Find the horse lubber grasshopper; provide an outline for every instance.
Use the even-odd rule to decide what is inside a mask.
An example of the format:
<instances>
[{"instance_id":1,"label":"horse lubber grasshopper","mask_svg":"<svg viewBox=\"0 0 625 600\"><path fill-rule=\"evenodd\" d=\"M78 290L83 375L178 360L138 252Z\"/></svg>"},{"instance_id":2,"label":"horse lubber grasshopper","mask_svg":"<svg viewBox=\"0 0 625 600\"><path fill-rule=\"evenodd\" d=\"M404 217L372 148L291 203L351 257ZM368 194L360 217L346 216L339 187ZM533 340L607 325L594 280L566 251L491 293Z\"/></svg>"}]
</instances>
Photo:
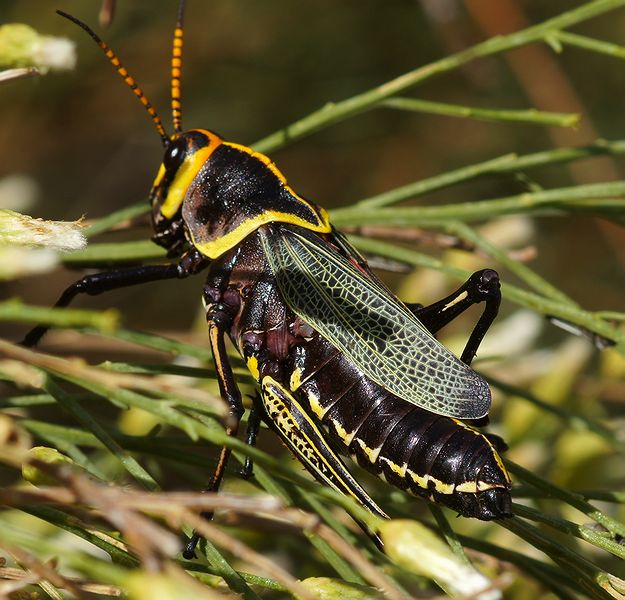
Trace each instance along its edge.
<instances>
[{"instance_id":1,"label":"horse lubber grasshopper","mask_svg":"<svg viewBox=\"0 0 625 600\"><path fill-rule=\"evenodd\" d=\"M272 160L248 147L226 141L208 129L183 130L180 94L184 4L180 3L173 44L171 91L174 134L168 135L158 114L111 49L85 24L66 13L59 13L84 29L99 45L151 116L166 152L149 195L154 242L164 247L175 262L113 270L84 277L64 291L56 306L67 306L78 293L94 295L113 289L164 279L180 279L207 270L203 294L209 338L221 394L230 411L225 426L229 436L237 435L244 406L226 351L227 336L242 356L258 386L246 439L253 444L261 419L276 432L301 463L320 482L350 496L377 516L387 517L348 470L340 454L352 455L362 467L401 489L449 507L464 516L487 520L511 516L510 479L497 451L496 442L473 426L488 414L491 398L487 383L469 367L481 341L497 313L500 300L499 277L490 268L475 273L456 292L429 306L403 304L378 278L344 236L334 229L325 210L294 192ZM459 359L437 341L434 334L469 307L482 301L486 306ZM207 490L218 491L231 451L224 446ZM34 346L47 329L39 325L25 337L23 344ZM185 554L193 555L193 539Z\"/></svg>"}]
</instances>

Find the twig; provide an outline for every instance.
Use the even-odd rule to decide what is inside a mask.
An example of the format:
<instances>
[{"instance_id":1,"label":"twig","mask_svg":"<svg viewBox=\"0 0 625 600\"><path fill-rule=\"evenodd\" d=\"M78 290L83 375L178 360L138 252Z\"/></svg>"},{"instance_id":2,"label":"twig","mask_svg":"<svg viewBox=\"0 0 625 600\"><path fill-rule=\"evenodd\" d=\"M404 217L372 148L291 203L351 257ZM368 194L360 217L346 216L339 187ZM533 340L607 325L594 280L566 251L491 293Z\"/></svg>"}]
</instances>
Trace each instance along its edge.
<instances>
[{"instance_id":1,"label":"twig","mask_svg":"<svg viewBox=\"0 0 625 600\"><path fill-rule=\"evenodd\" d=\"M539 111L535 109L521 110L497 109L488 109L456 105L413 98L396 97L383 100L379 106L402 110L427 113L462 118L471 118L489 121L508 121L565 127L573 127L579 122L580 116L576 114L568 114Z\"/></svg>"},{"instance_id":2,"label":"twig","mask_svg":"<svg viewBox=\"0 0 625 600\"><path fill-rule=\"evenodd\" d=\"M41 75L41 72L35 67L26 67L24 68L16 68L0 71L0 84L25 78L28 78Z\"/></svg>"},{"instance_id":3,"label":"twig","mask_svg":"<svg viewBox=\"0 0 625 600\"><path fill-rule=\"evenodd\" d=\"M617 8L625 4L624 0L594 0L527 29L507 35L495 37L462 51L406 73L377 87L336 103L329 103L318 110L275 133L264 138L253 144L255 149L264 152L272 150L288 142L310 134L331 123L335 123L370 109L383 100L396 95L433 77L441 75L479 58L501 53L534 42L548 40L553 33Z\"/></svg>"}]
</instances>

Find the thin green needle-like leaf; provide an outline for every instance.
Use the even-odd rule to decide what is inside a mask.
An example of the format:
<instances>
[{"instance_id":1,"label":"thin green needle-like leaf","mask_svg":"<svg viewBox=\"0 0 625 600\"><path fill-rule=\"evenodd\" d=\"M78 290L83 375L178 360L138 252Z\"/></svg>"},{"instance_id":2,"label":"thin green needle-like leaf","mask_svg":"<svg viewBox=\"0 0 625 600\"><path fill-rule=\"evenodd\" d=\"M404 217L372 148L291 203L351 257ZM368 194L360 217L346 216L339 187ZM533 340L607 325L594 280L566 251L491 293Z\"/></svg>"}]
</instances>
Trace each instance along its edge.
<instances>
[{"instance_id":1,"label":"thin green needle-like leaf","mask_svg":"<svg viewBox=\"0 0 625 600\"><path fill-rule=\"evenodd\" d=\"M166 251L149 240L139 240L120 243L103 243L91 244L82 250L68 253L61 257L63 264L73 267L102 265L107 267L112 264L136 263L144 261L157 260L164 262L172 262L167 258Z\"/></svg>"},{"instance_id":2,"label":"thin green needle-like leaf","mask_svg":"<svg viewBox=\"0 0 625 600\"><path fill-rule=\"evenodd\" d=\"M534 521L542 523L562 532L576 537L585 541L622 559L625 559L625 547L615 540L590 527L577 524L567 520L552 516L519 504L513 504L514 513L519 516Z\"/></svg>"},{"instance_id":3,"label":"thin green needle-like leaf","mask_svg":"<svg viewBox=\"0 0 625 600\"><path fill-rule=\"evenodd\" d=\"M401 110L419 112L462 118L470 118L491 121L508 121L565 127L574 127L579 121L581 115L547 112L540 111L535 109L520 110L498 109L488 109L456 105L413 98L396 97L383 100L380 106Z\"/></svg>"},{"instance_id":4,"label":"thin green needle-like leaf","mask_svg":"<svg viewBox=\"0 0 625 600\"><path fill-rule=\"evenodd\" d=\"M466 166L401 186L360 201L353 206L363 208L380 208L445 188L480 177L500 173L517 173L541 167L580 160L603 155L620 155L625 153L625 141L618 140L614 141L598 140L593 144L574 148L560 148L518 156L514 153Z\"/></svg>"},{"instance_id":5,"label":"thin green needle-like leaf","mask_svg":"<svg viewBox=\"0 0 625 600\"><path fill-rule=\"evenodd\" d=\"M576 307L578 306L573 300L524 264L509 257L507 253L493 245L476 231L465 224L460 222L450 222L446 227L447 232L452 233L471 243L496 260L502 265L516 275L536 292L552 300Z\"/></svg>"},{"instance_id":6,"label":"thin green needle-like leaf","mask_svg":"<svg viewBox=\"0 0 625 600\"><path fill-rule=\"evenodd\" d=\"M598 318L595 314L561 302L554 301L534 293L523 290L506 282L502 287L502 293L504 298L546 315L557 317L569 321L616 342L620 351L625 354L625 331L620 330L611 322ZM403 262L407 264L437 270L450 275L459 280L466 280L471 273L465 270L445 264L441 261L415 251L400 247L390 243L356 236L349 236L350 240L362 251L373 255L386 257Z\"/></svg>"},{"instance_id":7,"label":"thin green needle-like leaf","mask_svg":"<svg viewBox=\"0 0 625 600\"><path fill-rule=\"evenodd\" d=\"M67 394L58 386L53 377L48 377L45 386L46 391L49 393L58 401L60 405L76 418L85 428L93 433L111 452L120 462L131 476L143 487L149 490L156 490L160 488L157 483L151 476L133 457L129 455L119 446L90 414L70 396Z\"/></svg>"},{"instance_id":8,"label":"thin green needle-like leaf","mask_svg":"<svg viewBox=\"0 0 625 600\"><path fill-rule=\"evenodd\" d=\"M139 216L146 214L150 211L150 207L146 201L140 203L134 204L114 212L106 216L96 220L86 228L85 233L86 237L90 238L109 230L119 225L132 220Z\"/></svg>"},{"instance_id":9,"label":"thin green needle-like leaf","mask_svg":"<svg viewBox=\"0 0 625 600\"><path fill-rule=\"evenodd\" d=\"M186 355L204 361L210 361L212 357L207 343L206 347L203 347L179 341L155 334L125 329L116 329L114 336L103 336L125 341L145 347L176 355ZM92 332L102 336L103 334L99 332Z\"/></svg>"},{"instance_id":10,"label":"thin green needle-like leaf","mask_svg":"<svg viewBox=\"0 0 625 600\"><path fill-rule=\"evenodd\" d=\"M504 171L518 161L517 154L511 153L493 159L459 168L442 174L411 183L404 186L398 187L369 198L364 199L355 204L354 207L359 207L363 210L383 207L441 189L485 175ZM346 209L336 209L333 214L341 214L340 211Z\"/></svg>"},{"instance_id":11,"label":"thin green needle-like leaf","mask_svg":"<svg viewBox=\"0 0 625 600\"><path fill-rule=\"evenodd\" d=\"M554 39L563 44L588 50L593 52L615 57L621 59L625 59L625 47L623 46L601 40L597 40L586 36L563 31L553 33Z\"/></svg>"},{"instance_id":12,"label":"thin green needle-like leaf","mask_svg":"<svg viewBox=\"0 0 625 600\"><path fill-rule=\"evenodd\" d=\"M615 202L625 210L625 199L614 199L618 196L625 196L625 183L618 181L530 192L507 197L434 206L425 206L382 208L375 210L364 210L360 205L331 211L332 221L336 226L389 225L409 226L414 225L431 226L452 220L467 222L480 221L511 214L542 214L547 211L562 212L581 200L587 201L586 210L592 209L593 213L599 215L605 210L613 211ZM395 200L387 197L384 204L390 204Z\"/></svg>"},{"instance_id":13,"label":"thin green needle-like leaf","mask_svg":"<svg viewBox=\"0 0 625 600\"><path fill-rule=\"evenodd\" d=\"M471 564L458 538L456 533L452 528L443 511L440 507L434 504L430 504L429 508L436 521L439 528L442 534L450 547L459 559L467 564Z\"/></svg>"},{"instance_id":14,"label":"thin green needle-like leaf","mask_svg":"<svg viewBox=\"0 0 625 600\"><path fill-rule=\"evenodd\" d=\"M403 92L434 77L439 76L480 58L500 53L538 41L544 41L553 33L625 5L625 0L595 0L521 31L507 35L495 37L462 51L404 74L377 87L339 102L327 104L318 110L279 131L260 140L253 144L255 149L264 152L278 148L293 140L310 134L329 124L338 122L370 109L383 100Z\"/></svg>"},{"instance_id":15,"label":"thin green needle-like leaf","mask_svg":"<svg viewBox=\"0 0 625 600\"><path fill-rule=\"evenodd\" d=\"M243 578L229 563L212 543L207 540L203 540L200 545L209 563L216 573L224 579L230 589L239 594L246 600L261 600L259 596L251 589Z\"/></svg>"},{"instance_id":16,"label":"thin green needle-like leaf","mask_svg":"<svg viewBox=\"0 0 625 600\"><path fill-rule=\"evenodd\" d=\"M599 600L607 600L612 597L601 585L605 573L589 561L571 550L549 538L538 529L517 518L510 518L497 522L503 527L510 530L524 540L529 542L538 549L546 553L556 564L560 565L565 572L575 573L575 578L582 591L591 598Z\"/></svg>"},{"instance_id":17,"label":"thin green needle-like leaf","mask_svg":"<svg viewBox=\"0 0 625 600\"><path fill-rule=\"evenodd\" d=\"M570 505L586 515L600 525L604 527L614 535L625 536L625 524L599 510L593 505L585 500L581 495L565 490L551 483L513 462L506 461L506 465L512 474L542 491L552 498L556 498Z\"/></svg>"},{"instance_id":18,"label":"thin green needle-like leaf","mask_svg":"<svg viewBox=\"0 0 625 600\"><path fill-rule=\"evenodd\" d=\"M135 567L139 565L139 561L131 554L123 549L117 544L113 544L97 534L92 530L90 531L73 516L70 516L58 509L46 506L35 506L31 505L23 508L24 511L75 535L83 539L91 544L107 553L115 564L131 567Z\"/></svg>"},{"instance_id":19,"label":"thin green needle-like leaf","mask_svg":"<svg viewBox=\"0 0 625 600\"><path fill-rule=\"evenodd\" d=\"M489 384L510 396L522 398L527 401L536 406L541 410L554 415L570 424L574 429L591 431L596 434L616 449L625 453L625 441L620 439L617 432L604 425L585 416L562 407L558 405L548 403L530 392L526 390L506 383L498 379L487 376L486 378Z\"/></svg>"},{"instance_id":20,"label":"thin green needle-like leaf","mask_svg":"<svg viewBox=\"0 0 625 600\"><path fill-rule=\"evenodd\" d=\"M102 311L97 311L78 309L39 307L26 305L16 299L0 302L0 321L6 321L44 325L65 328L88 327L101 332L113 333L119 325L119 313L114 308Z\"/></svg>"}]
</instances>

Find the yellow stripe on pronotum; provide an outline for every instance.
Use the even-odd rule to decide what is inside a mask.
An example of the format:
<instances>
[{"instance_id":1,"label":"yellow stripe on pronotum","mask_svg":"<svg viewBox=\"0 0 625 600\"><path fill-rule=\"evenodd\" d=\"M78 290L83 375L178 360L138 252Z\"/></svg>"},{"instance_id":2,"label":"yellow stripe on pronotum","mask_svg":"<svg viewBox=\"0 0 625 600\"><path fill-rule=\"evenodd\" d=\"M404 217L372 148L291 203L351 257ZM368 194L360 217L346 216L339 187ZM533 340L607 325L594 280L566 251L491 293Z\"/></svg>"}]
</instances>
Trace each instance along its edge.
<instances>
[{"instance_id":1,"label":"yellow stripe on pronotum","mask_svg":"<svg viewBox=\"0 0 625 600\"><path fill-rule=\"evenodd\" d=\"M220 138L210 132L203 130L199 130L203 133L208 136L209 142L207 146L189 154L179 168L174 179L170 185L165 201L161 207L160 211L165 218L172 219L180 209L190 185L210 156L219 146L222 142ZM152 187L158 186L161 182L165 172L164 166L162 164Z\"/></svg>"}]
</instances>

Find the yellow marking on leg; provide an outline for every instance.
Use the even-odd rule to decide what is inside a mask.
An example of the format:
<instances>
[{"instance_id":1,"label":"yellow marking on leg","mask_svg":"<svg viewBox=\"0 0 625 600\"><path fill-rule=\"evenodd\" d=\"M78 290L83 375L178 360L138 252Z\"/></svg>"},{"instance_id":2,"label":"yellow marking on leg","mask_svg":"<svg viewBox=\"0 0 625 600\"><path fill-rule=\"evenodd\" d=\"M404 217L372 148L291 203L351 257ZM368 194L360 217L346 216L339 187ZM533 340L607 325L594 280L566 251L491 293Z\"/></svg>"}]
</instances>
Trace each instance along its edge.
<instances>
[{"instance_id":1,"label":"yellow marking on leg","mask_svg":"<svg viewBox=\"0 0 625 600\"><path fill-rule=\"evenodd\" d=\"M444 312L458 303L464 300L468 295L468 291L464 291L456 297L443 307L441 312Z\"/></svg>"},{"instance_id":2,"label":"yellow marking on leg","mask_svg":"<svg viewBox=\"0 0 625 600\"><path fill-rule=\"evenodd\" d=\"M361 486L357 483L325 441L323 435L316 425L288 391L270 376L265 376L261 383L262 391L261 398L270 417L284 435L286 440L292 447L296 454L309 464L323 479L336 490L350 495L361 504L370 510L363 502L362 497L366 498L383 515L385 514L375 504ZM332 464L320 453L316 452L315 445L303 430L298 422L293 416L292 412L296 412L299 419L304 419L312 431L317 441L344 471L339 474ZM286 405L285 398L291 405ZM360 497L353 489L360 493ZM285 397L280 397L279 393Z\"/></svg>"},{"instance_id":3,"label":"yellow marking on leg","mask_svg":"<svg viewBox=\"0 0 625 600\"><path fill-rule=\"evenodd\" d=\"M300 367L294 369L291 375L289 385L291 391L296 391L300 386L302 382L301 377L302 373Z\"/></svg>"},{"instance_id":4,"label":"yellow marking on leg","mask_svg":"<svg viewBox=\"0 0 625 600\"><path fill-rule=\"evenodd\" d=\"M258 365L258 360L255 356L251 356L247 359L246 363L249 370L252 375L257 382L260 380L260 375Z\"/></svg>"},{"instance_id":5,"label":"yellow marking on leg","mask_svg":"<svg viewBox=\"0 0 625 600\"><path fill-rule=\"evenodd\" d=\"M216 325L211 324L209 327L209 338L214 361L217 373L223 382L226 378L221 355L219 349L219 337L220 333Z\"/></svg>"}]
</instances>

